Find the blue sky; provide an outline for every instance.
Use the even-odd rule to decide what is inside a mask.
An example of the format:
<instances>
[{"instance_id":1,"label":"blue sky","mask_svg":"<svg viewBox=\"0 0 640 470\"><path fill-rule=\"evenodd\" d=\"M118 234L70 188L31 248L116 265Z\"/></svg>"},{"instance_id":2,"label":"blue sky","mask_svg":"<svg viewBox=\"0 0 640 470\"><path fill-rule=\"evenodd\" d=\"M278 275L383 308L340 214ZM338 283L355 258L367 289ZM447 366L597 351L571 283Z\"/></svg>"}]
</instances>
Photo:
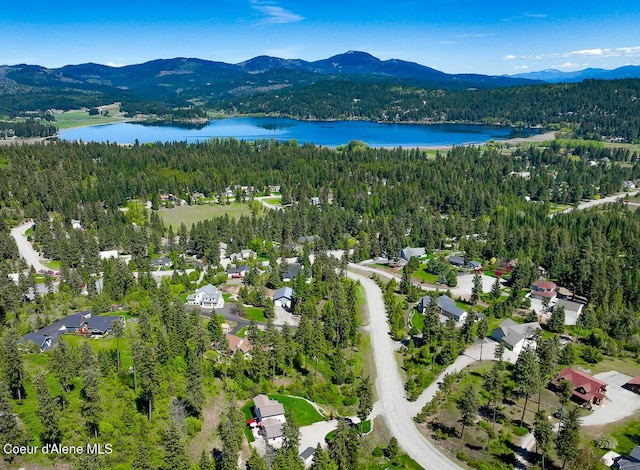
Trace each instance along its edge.
<instances>
[{"instance_id":1,"label":"blue sky","mask_svg":"<svg viewBox=\"0 0 640 470\"><path fill-rule=\"evenodd\" d=\"M235 63L263 54L286 58L322 59L350 50L366 51L382 59L396 58L416 62L450 73L508 74L554 68L567 71L589 67L614 68L629 64L640 65L640 2L636 0L613 0L606 2L591 0L540 0L536 2L460 0L385 1L375 0L325 0L321 2L282 0L221 0L173 2L140 0L97 2L65 0L44 4L39 0L21 0L4 6L0 15L0 64L35 64L51 67L91 62L118 66L139 63L159 58L191 57Z\"/></svg>"}]
</instances>

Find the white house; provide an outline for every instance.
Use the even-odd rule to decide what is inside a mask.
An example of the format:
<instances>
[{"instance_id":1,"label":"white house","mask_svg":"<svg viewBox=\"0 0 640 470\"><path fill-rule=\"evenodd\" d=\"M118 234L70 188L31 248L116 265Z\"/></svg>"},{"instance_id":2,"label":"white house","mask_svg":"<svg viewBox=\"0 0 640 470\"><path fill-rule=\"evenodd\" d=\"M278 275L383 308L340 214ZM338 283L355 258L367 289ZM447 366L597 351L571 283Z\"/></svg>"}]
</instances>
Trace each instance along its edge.
<instances>
[{"instance_id":1,"label":"white house","mask_svg":"<svg viewBox=\"0 0 640 470\"><path fill-rule=\"evenodd\" d=\"M283 307L291 310L295 297L295 293L293 289L289 287L283 287L276 290L274 294L274 306L279 307Z\"/></svg>"},{"instance_id":2,"label":"white house","mask_svg":"<svg viewBox=\"0 0 640 470\"><path fill-rule=\"evenodd\" d=\"M283 436L283 425L286 421L283 405L277 401L269 399L266 395L261 395L254 397L254 407L257 420L261 423L262 433L267 443L277 446L282 444Z\"/></svg>"},{"instance_id":3,"label":"white house","mask_svg":"<svg viewBox=\"0 0 640 470\"><path fill-rule=\"evenodd\" d=\"M409 261L411 257L414 257L419 258L425 255L426 251L425 248L421 248L417 247L417 248L410 247L406 246L408 247L403 248L400 253L401 258L407 261Z\"/></svg>"},{"instance_id":4,"label":"white house","mask_svg":"<svg viewBox=\"0 0 640 470\"><path fill-rule=\"evenodd\" d=\"M511 319L506 319L493 331L491 337L498 342L503 342L508 349L519 355L525 345L536 345L532 338L536 330L541 328L538 322L534 322L522 324L517 323Z\"/></svg>"},{"instance_id":5,"label":"white house","mask_svg":"<svg viewBox=\"0 0 640 470\"><path fill-rule=\"evenodd\" d=\"M218 309L224 307L224 300L221 291L211 284L208 284L196 290L194 294L187 295L187 304L194 305L199 305L204 308L209 308Z\"/></svg>"},{"instance_id":6,"label":"white house","mask_svg":"<svg viewBox=\"0 0 640 470\"><path fill-rule=\"evenodd\" d=\"M560 307L564 307L565 315L565 325L576 325L578 319L582 313L584 306L584 304L577 302L572 301L565 299L561 298L557 300L554 309Z\"/></svg>"}]
</instances>

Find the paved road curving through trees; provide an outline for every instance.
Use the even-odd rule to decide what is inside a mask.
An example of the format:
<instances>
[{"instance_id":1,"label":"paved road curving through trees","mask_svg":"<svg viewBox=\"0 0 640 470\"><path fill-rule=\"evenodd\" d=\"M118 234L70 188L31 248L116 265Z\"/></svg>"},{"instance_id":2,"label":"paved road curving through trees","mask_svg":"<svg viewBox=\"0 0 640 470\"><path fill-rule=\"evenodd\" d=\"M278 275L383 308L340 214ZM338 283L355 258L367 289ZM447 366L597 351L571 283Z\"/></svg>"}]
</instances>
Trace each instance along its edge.
<instances>
[{"instance_id":1,"label":"paved road curving through trees","mask_svg":"<svg viewBox=\"0 0 640 470\"><path fill-rule=\"evenodd\" d=\"M407 402L404 397L403 381L400 374L394 351L394 345L387 322L386 314L381 290L373 280L348 271L348 277L355 280L360 281L365 291L369 317L369 328L374 359L377 371L376 386L378 398L375 408L383 416L392 435L396 437L401 448L413 459L425 469L450 470L461 468L451 461L422 435L416 427Z\"/></svg>"}]
</instances>

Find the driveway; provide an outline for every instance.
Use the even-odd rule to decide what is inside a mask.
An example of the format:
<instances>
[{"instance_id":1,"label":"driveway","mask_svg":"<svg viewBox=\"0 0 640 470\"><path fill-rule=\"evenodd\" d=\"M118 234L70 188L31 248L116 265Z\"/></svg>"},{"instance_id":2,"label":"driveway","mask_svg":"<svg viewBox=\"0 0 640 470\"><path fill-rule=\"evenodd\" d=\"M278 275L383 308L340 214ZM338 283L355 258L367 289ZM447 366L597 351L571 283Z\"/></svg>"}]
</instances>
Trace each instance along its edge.
<instances>
[{"instance_id":1,"label":"driveway","mask_svg":"<svg viewBox=\"0 0 640 470\"><path fill-rule=\"evenodd\" d=\"M402 398L404 394L403 381L399 371L394 352L396 345L391 338L381 291L379 287L371 279L348 271L349 278L359 281L365 290L366 302L370 322L369 327L372 348L377 374L375 383L378 399L373 408L382 415L392 435L396 437L401 448L424 469L453 470L461 468L451 461L424 436L418 430L413 420L414 415L406 400ZM350 264L350 267L358 269L362 266Z\"/></svg>"},{"instance_id":2,"label":"driveway","mask_svg":"<svg viewBox=\"0 0 640 470\"><path fill-rule=\"evenodd\" d=\"M309 447L315 448L319 444L326 449L325 436L336 429L337 429L338 420L336 419L330 421L320 421L300 428L300 438L299 453L301 453Z\"/></svg>"},{"instance_id":3,"label":"driveway","mask_svg":"<svg viewBox=\"0 0 640 470\"><path fill-rule=\"evenodd\" d=\"M594 426L611 423L618 421L631 416L640 409L640 396L622 387L628 381L633 378L625 374L615 371L610 371L602 373L595 374L594 377L607 383L607 393L603 405L594 407L594 411L581 419L582 426Z\"/></svg>"}]
</instances>

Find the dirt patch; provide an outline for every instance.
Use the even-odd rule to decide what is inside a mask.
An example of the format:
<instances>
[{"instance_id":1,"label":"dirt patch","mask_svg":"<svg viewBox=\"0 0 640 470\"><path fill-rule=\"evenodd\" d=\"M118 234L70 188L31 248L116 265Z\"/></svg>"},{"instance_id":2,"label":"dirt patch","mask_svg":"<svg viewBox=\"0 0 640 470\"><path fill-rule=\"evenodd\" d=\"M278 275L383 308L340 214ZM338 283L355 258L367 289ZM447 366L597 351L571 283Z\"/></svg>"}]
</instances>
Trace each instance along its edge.
<instances>
[{"instance_id":1,"label":"dirt patch","mask_svg":"<svg viewBox=\"0 0 640 470\"><path fill-rule=\"evenodd\" d=\"M189 450L189 456L192 461L199 461L202 451L210 452L217 440L215 437L215 431L219 423L220 417L224 409L225 400L223 394L216 396L210 396L202 412L202 424L201 431L191 439Z\"/></svg>"}]
</instances>

